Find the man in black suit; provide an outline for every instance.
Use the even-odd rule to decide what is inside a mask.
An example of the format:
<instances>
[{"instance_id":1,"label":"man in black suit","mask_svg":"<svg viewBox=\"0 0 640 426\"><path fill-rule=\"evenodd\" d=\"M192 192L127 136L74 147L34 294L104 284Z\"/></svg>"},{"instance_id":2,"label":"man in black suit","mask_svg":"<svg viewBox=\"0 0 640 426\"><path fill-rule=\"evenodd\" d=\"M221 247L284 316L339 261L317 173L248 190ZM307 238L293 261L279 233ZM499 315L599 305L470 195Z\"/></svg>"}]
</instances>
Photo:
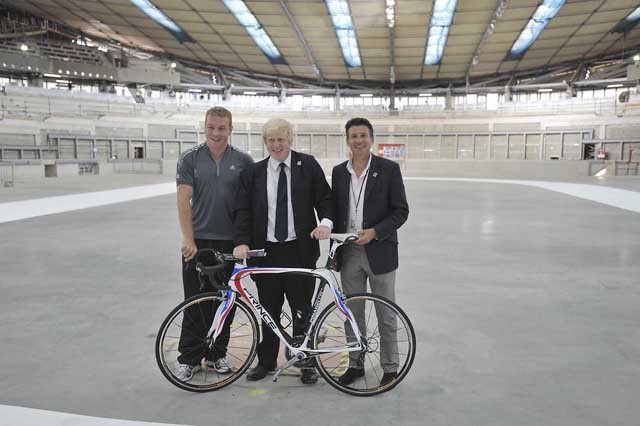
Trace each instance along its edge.
<instances>
[{"instance_id":1,"label":"man in black suit","mask_svg":"<svg viewBox=\"0 0 640 426\"><path fill-rule=\"evenodd\" d=\"M334 233L355 233L360 237L355 243L342 248L340 272L343 290L348 294L366 292L368 279L372 292L395 302L395 272L398 267L398 242L397 229L408 219L409 209L400 169L397 163L371 154L374 137L372 124L365 118L354 118L345 124L347 143L351 151L351 159L334 167L332 174L332 195L334 206ZM398 359L395 327L395 318L387 318L388 313L377 312L381 338L381 366L384 373L381 379L381 385L388 384L397 377ZM355 352L350 352L349 369L338 379L344 384L350 384L365 374L362 358ZM364 312L358 312L356 307L353 312L360 327L364 327Z\"/></svg>"},{"instance_id":2,"label":"man in black suit","mask_svg":"<svg viewBox=\"0 0 640 426\"><path fill-rule=\"evenodd\" d=\"M319 253L319 239L328 239L332 225L332 210L331 191L321 167L312 156L292 151L293 133L292 126L285 119L271 119L264 125L262 133L263 141L270 155L242 173L236 200L234 226L235 257L245 258L250 247L256 249L265 248L268 255L264 258L251 260L251 264L286 267L315 268ZM255 277L260 302L275 321L279 321L285 294L293 315L293 337L301 336L308 323L315 282L314 277L264 275ZM247 373L247 379L253 381L263 379L270 370L275 369L280 342L268 325L262 322L262 341L258 347L258 365ZM309 384L316 383L318 377L313 367L302 368L302 383ZM322 221L318 227L315 212Z\"/></svg>"}]
</instances>

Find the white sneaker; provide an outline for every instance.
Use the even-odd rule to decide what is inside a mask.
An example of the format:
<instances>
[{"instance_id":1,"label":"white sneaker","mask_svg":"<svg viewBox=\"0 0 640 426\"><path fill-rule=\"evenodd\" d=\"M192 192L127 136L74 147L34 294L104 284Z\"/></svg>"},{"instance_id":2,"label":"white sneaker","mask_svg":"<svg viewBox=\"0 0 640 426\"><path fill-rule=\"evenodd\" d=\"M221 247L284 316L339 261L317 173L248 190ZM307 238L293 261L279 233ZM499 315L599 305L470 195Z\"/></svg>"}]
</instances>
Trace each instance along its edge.
<instances>
[{"instance_id":1,"label":"white sneaker","mask_svg":"<svg viewBox=\"0 0 640 426\"><path fill-rule=\"evenodd\" d=\"M200 365L193 366L186 364L180 364L177 371L175 377L184 382L187 382L191 380L193 376L193 374L201 369Z\"/></svg>"},{"instance_id":2,"label":"white sneaker","mask_svg":"<svg viewBox=\"0 0 640 426\"><path fill-rule=\"evenodd\" d=\"M207 360L206 363L207 367L213 369L220 374L228 374L232 372L232 366L225 357L218 359L214 361Z\"/></svg>"}]
</instances>

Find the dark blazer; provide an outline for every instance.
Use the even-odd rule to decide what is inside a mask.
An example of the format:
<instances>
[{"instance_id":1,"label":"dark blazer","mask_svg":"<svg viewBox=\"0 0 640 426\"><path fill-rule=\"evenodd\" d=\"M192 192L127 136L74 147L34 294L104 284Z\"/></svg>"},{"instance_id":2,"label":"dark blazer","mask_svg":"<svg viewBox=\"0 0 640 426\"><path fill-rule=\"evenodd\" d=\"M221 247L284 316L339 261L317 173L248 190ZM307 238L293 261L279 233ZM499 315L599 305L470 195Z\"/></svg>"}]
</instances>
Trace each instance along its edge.
<instances>
[{"instance_id":1,"label":"dark blazer","mask_svg":"<svg viewBox=\"0 0 640 426\"><path fill-rule=\"evenodd\" d=\"M372 155L371 162L363 199L363 229L374 228L376 232L377 237L364 247L373 274L381 274L390 272L398 268L398 241L397 230L408 218L409 210L405 190L399 165L393 161ZM332 194L335 218L333 232L340 233L346 233L349 210L351 176L346 167L348 162L343 162L333 168L332 177Z\"/></svg>"},{"instance_id":2,"label":"dark blazer","mask_svg":"<svg viewBox=\"0 0 640 426\"><path fill-rule=\"evenodd\" d=\"M291 151L291 192L294 224L298 246L304 261L310 267L314 267L320 253L318 241L311 238L309 234L317 226L316 211L319 219L327 218L333 220L333 205L331 199L331 190L326 180L324 172L314 157L306 154ZM246 244L253 249L265 248L267 235L268 211L267 190L267 169L269 156L241 173L239 187L236 196L234 212L234 245ZM260 259L252 259L251 265L260 265Z\"/></svg>"}]
</instances>

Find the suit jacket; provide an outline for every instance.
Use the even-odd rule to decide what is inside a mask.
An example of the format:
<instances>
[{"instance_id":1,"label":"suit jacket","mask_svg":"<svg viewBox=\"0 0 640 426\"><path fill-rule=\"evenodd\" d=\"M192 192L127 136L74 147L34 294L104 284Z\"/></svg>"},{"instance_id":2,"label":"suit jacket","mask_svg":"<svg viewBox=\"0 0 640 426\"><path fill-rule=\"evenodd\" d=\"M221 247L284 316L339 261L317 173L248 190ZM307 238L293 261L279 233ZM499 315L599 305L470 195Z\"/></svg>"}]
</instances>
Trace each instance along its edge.
<instances>
[{"instance_id":1,"label":"suit jacket","mask_svg":"<svg viewBox=\"0 0 640 426\"><path fill-rule=\"evenodd\" d=\"M294 224L298 246L304 262L310 267L314 267L320 253L318 241L311 238L309 234L317 226L316 211L319 219L327 218L333 220L333 205L331 199L331 190L326 180L324 172L314 157L306 154L291 151L291 202L293 210ZM269 156L241 173L234 211L234 245L246 244L253 249L265 248L267 236L268 211L267 190L267 171ZM251 259L251 264L256 265L260 264L261 259Z\"/></svg>"},{"instance_id":2,"label":"suit jacket","mask_svg":"<svg viewBox=\"0 0 640 426\"><path fill-rule=\"evenodd\" d=\"M363 207L363 229L373 228L376 232L377 237L364 247L373 274L381 274L390 272L398 268L398 241L397 230L408 218L409 210L405 190L399 165L393 161L372 155L372 157L364 194ZM335 218L333 232L340 233L346 232L349 218L349 211L351 176L346 166L346 161L332 168L332 194Z\"/></svg>"}]
</instances>

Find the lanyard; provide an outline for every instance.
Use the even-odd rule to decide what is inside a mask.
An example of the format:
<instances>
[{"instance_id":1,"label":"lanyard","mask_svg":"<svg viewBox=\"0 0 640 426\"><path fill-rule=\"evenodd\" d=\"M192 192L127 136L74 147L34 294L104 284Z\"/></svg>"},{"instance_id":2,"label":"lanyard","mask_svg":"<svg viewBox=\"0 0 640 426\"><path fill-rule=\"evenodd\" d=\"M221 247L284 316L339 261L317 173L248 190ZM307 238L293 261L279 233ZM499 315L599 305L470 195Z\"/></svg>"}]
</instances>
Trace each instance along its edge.
<instances>
[{"instance_id":1,"label":"lanyard","mask_svg":"<svg viewBox=\"0 0 640 426\"><path fill-rule=\"evenodd\" d=\"M360 204L362 192L367 179L370 167L365 174L364 178L360 187L357 199L356 201L355 193L353 189L353 185L351 185L351 191L355 206L355 210L356 216L357 216L359 204Z\"/></svg>"}]
</instances>

